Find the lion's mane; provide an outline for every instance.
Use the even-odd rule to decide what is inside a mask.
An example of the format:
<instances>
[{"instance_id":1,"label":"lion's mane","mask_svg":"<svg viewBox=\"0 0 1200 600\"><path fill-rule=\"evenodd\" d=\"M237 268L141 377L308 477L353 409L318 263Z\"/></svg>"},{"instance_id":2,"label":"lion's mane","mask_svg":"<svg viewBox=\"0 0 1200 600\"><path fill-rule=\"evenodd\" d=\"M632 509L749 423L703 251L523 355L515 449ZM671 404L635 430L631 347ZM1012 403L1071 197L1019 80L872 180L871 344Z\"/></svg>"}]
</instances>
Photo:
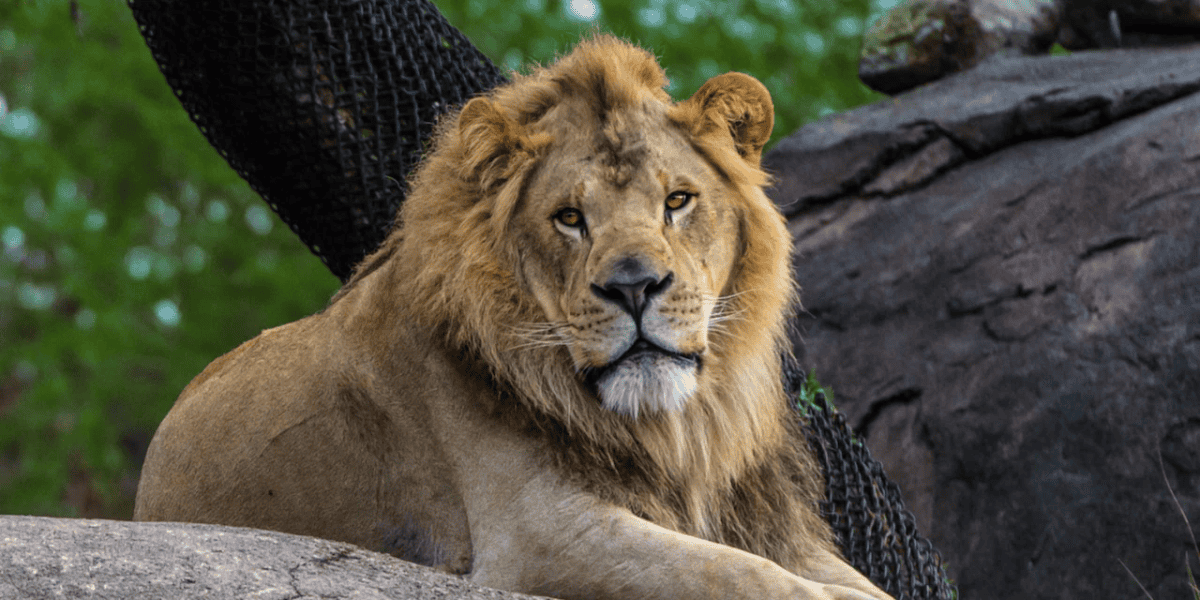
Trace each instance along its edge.
<instances>
[{"instance_id":1,"label":"lion's mane","mask_svg":"<svg viewBox=\"0 0 1200 600\"><path fill-rule=\"evenodd\" d=\"M782 217L761 189L769 177L757 166L761 147L738 146L736 127L754 120L738 118L765 107L747 105L716 88L703 111L697 104L672 104L669 121L688 134L692 144L734 191L741 252L723 299L727 319L708 333L714 357L703 365L696 394L683 410L634 419L604 409L576 372L564 347L529 347L521 326L543 323L546 317L517 274L523 251L507 233L532 174L543 162L555 160L550 137L530 133L526 127L567 96L584 97L604 124L649 98L669 104L664 73L650 53L608 36L596 36L550 67L538 68L489 93L486 99L499 111L483 116L470 105L440 122L430 153L414 176L395 229L384 245L361 265L343 295L361 279L390 261L390 288L403 297L402 315L389 315L436 331L505 393L495 410L550 442L556 453L546 460L587 484L591 491L662 526L740 548L786 563L796 560L813 543L832 549L830 529L817 515L816 505L822 486L819 470L796 434L781 384L780 355L789 347L784 328L795 293L790 270L791 241ZM762 522L771 514L779 523Z\"/></svg>"}]
</instances>

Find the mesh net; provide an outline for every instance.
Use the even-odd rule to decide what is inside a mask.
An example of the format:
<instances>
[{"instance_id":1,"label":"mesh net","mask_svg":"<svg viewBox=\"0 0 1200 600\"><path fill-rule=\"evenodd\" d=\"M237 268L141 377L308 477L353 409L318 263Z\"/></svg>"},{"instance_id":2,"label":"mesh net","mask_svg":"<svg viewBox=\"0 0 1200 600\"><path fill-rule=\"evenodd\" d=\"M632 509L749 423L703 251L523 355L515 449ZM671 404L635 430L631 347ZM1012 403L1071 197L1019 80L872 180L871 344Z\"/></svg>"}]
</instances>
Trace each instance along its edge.
<instances>
[{"instance_id":1,"label":"mesh net","mask_svg":"<svg viewBox=\"0 0 1200 600\"><path fill-rule=\"evenodd\" d=\"M429 3L405 1L133 0L129 4L153 55L173 90L207 139L339 278L346 281L354 265L384 239L406 190L406 176L418 160L438 114L505 80L497 68Z\"/></svg>"},{"instance_id":2,"label":"mesh net","mask_svg":"<svg viewBox=\"0 0 1200 600\"><path fill-rule=\"evenodd\" d=\"M905 509L898 486L887 478L879 461L873 458L865 445L853 433L842 414L836 411L821 392L817 392L809 399L805 400L805 377L794 361L787 361L789 394L800 399L798 405L804 425L803 431L826 476L826 497L821 506L822 512L838 538L838 544L847 560L871 580L898 600L936 599L949 600L957 598L957 590L947 576L941 557L932 544L917 531L913 515Z\"/></svg>"},{"instance_id":3,"label":"mesh net","mask_svg":"<svg viewBox=\"0 0 1200 600\"><path fill-rule=\"evenodd\" d=\"M152 53L174 92L209 141L339 279L346 280L356 263L385 239L406 190L406 177L418 161L438 115L505 80L497 68L426 0L130 0L129 4ZM898 599L953 598L938 552L916 532L911 515L904 510L897 487L884 476L881 466L852 435L843 418L820 400L807 411L805 432L825 471L828 491L823 507L848 561Z\"/></svg>"},{"instance_id":4,"label":"mesh net","mask_svg":"<svg viewBox=\"0 0 1200 600\"><path fill-rule=\"evenodd\" d=\"M917 532L913 515L904 509L898 486L887 478L880 463L871 456L865 445L854 437L842 414L833 410L820 393L808 411L805 434L825 472L827 480L826 500L822 504L823 513L837 535L839 546L848 560L866 576L897 599L930 599L949 600L957 597L957 592L945 573L940 555L928 540Z\"/></svg>"}]
</instances>

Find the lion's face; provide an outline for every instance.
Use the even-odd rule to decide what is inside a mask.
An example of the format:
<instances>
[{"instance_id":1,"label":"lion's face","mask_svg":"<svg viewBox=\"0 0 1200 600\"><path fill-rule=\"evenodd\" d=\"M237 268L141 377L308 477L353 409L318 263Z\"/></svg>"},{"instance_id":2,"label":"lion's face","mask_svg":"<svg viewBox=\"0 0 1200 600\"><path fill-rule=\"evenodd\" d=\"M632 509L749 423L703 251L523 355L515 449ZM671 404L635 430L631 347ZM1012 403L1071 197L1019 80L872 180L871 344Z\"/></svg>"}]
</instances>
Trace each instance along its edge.
<instances>
[{"instance_id":1,"label":"lion's face","mask_svg":"<svg viewBox=\"0 0 1200 600\"><path fill-rule=\"evenodd\" d=\"M547 113L539 127L555 139L555 149L532 176L514 222L529 251L522 259L522 274L551 326L545 332L566 346L576 368L594 388L605 408L636 417L640 411L678 410L696 390L698 373L709 358L709 332L730 278L739 241L738 218L729 199L730 187L692 146L683 132L667 123L666 105L656 104L608 120L608 135L581 124L580 107L566 102Z\"/></svg>"},{"instance_id":2,"label":"lion's face","mask_svg":"<svg viewBox=\"0 0 1200 600\"><path fill-rule=\"evenodd\" d=\"M418 175L402 215L404 251L411 259L412 314L430 325L448 327L452 342L470 347L532 406L568 419L594 409L596 397L613 414L682 413L692 399L774 381L787 306L793 296L789 262L790 242L781 216L762 190L767 178L759 166L760 153L772 130L773 110L766 87L747 75L731 73L713 78L687 100L675 104L665 92L666 78L649 53L607 37L582 43L570 56L467 103L440 134L438 148Z\"/></svg>"}]
</instances>

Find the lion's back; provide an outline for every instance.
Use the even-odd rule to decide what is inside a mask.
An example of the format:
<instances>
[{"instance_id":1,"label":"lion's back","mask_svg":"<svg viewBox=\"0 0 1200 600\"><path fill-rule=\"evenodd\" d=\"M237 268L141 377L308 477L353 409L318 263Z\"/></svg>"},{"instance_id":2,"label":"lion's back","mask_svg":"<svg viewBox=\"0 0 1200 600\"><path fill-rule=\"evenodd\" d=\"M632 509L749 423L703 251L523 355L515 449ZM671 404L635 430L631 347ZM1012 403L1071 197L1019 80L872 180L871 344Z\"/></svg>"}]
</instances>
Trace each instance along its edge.
<instances>
[{"instance_id":1,"label":"lion's back","mask_svg":"<svg viewBox=\"0 0 1200 600\"><path fill-rule=\"evenodd\" d=\"M418 427L382 410L351 365L355 362L322 326L319 315L269 330L215 360L187 386L160 426L148 450L139 485L134 518L138 520L204 522L269 529L355 543L376 550L387 550L418 562L437 562L445 557L432 555L414 530L432 512L453 513L461 509L446 478L435 473L436 458L420 457ZM446 530L442 538L463 540L466 534ZM436 507L427 505L430 497L442 498Z\"/></svg>"},{"instance_id":2,"label":"lion's back","mask_svg":"<svg viewBox=\"0 0 1200 600\"><path fill-rule=\"evenodd\" d=\"M290 365L276 365L272 362L301 346L303 321L268 330L214 360L188 384L160 425L150 445L143 467L134 518L145 520L209 521L230 524L223 514L210 513L211 506L227 503L232 495L255 495L247 470L285 429L311 418L319 409L313 395L304 392L313 369L295 369L296 363L312 361L308 351L286 357ZM237 503L247 507L246 499Z\"/></svg>"}]
</instances>

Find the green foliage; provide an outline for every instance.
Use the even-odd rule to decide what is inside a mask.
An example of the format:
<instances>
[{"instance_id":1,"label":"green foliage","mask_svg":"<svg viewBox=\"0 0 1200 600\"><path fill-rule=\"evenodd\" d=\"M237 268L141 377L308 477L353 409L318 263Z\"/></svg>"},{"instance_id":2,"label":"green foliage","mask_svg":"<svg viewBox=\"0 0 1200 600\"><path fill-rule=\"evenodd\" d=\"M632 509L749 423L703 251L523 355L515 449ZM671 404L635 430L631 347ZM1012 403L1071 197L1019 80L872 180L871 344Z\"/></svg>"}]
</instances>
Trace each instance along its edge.
<instances>
[{"instance_id":1,"label":"green foliage","mask_svg":"<svg viewBox=\"0 0 1200 600\"><path fill-rule=\"evenodd\" d=\"M824 397L825 402L831 409L836 410L834 403L834 395L832 391L824 387L815 377L815 371L810 371L806 378L797 398L797 405L807 414L808 411L816 408L816 400L819 395Z\"/></svg>"},{"instance_id":2,"label":"green foliage","mask_svg":"<svg viewBox=\"0 0 1200 600\"><path fill-rule=\"evenodd\" d=\"M0 94L7 111L0 119L0 373L0 513L128 515L136 457L181 388L212 359L262 330L319 310L337 287L337 281L209 146L182 109L158 71L124 3L107 1L83 4L78 23L72 21L67 2L0 2Z\"/></svg>"},{"instance_id":3,"label":"green foliage","mask_svg":"<svg viewBox=\"0 0 1200 600\"><path fill-rule=\"evenodd\" d=\"M755 75L771 92L777 113L772 143L814 118L883 98L860 83L857 77L857 60L860 40L873 8L868 0L836 2L773 0L519 0L511 3L488 0L436 0L444 15L502 68L518 71L531 62L546 63L569 50L583 35L594 29L613 33L656 52L672 83L669 92L677 99L687 98L709 78L731 70ZM875 13L895 3L889 0L876 1Z\"/></svg>"},{"instance_id":4,"label":"green foliage","mask_svg":"<svg viewBox=\"0 0 1200 600\"><path fill-rule=\"evenodd\" d=\"M209 361L263 330L320 310L337 287L337 281L220 158L181 109L150 56L127 7L120 0L81 0L75 12L67 0L0 0L0 513L129 517L141 451L179 392ZM438 7L496 62L512 69L530 61L548 62L593 28L617 33L657 52L674 83L671 93L685 98L711 76L733 69L751 73L768 84L777 106L776 139L817 116L877 98L857 81L855 60L869 2L669 0L602 2L443 0Z\"/></svg>"},{"instance_id":5,"label":"green foliage","mask_svg":"<svg viewBox=\"0 0 1200 600\"><path fill-rule=\"evenodd\" d=\"M1056 42L1050 48L1049 54L1053 56L1067 56L1073 53Z\"/></svg>"}]
</instances>

